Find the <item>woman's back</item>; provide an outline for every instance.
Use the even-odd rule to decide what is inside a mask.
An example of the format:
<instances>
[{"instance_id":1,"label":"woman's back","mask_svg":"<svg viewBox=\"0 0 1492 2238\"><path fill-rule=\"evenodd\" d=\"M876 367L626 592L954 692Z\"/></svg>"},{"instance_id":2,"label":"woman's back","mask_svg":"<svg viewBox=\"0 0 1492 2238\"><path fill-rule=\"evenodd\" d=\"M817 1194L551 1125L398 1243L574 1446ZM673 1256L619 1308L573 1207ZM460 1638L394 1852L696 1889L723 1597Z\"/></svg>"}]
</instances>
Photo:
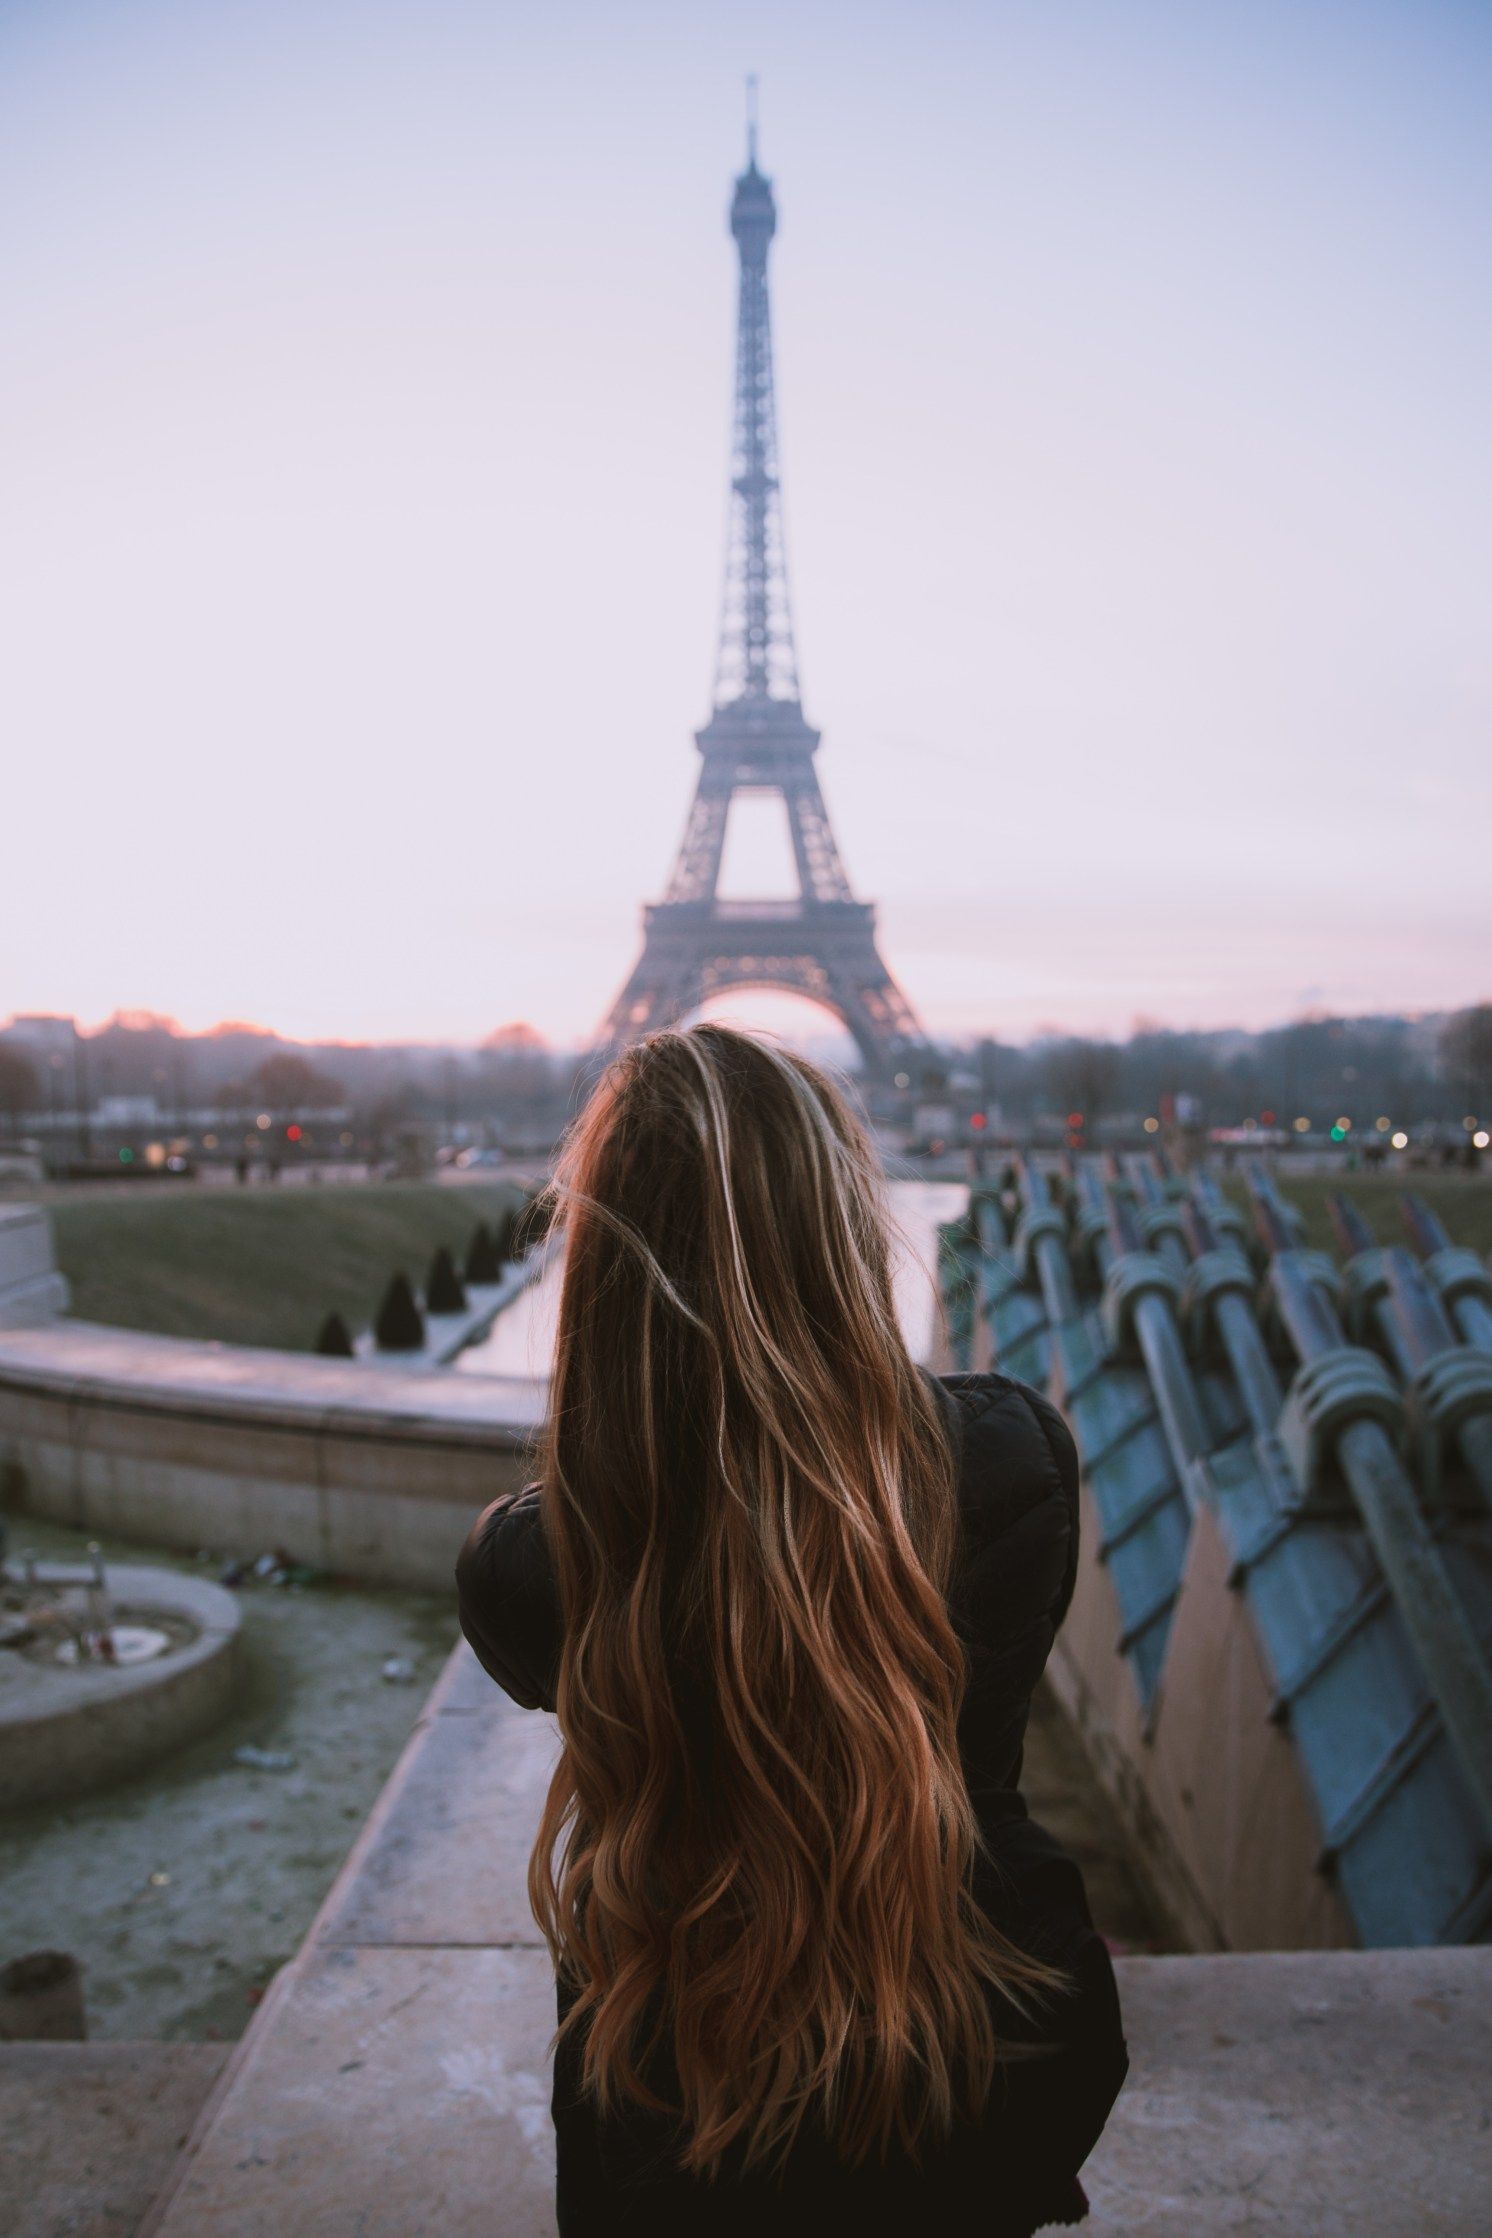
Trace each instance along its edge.
<instances>
[{"instance_id":1,"label":"woman's back","mask_svg":"<svg viewBox=\"0 0 1492 2238\"><path fill-rule=\"evenodd\" d=\"M874 1154L845 1107L814 1069L720 1028L645 1043L615 1070L580 1122L559 1174L566 1258L549 1423L536 1487L479 1519L458 1568L463 1626L486 1667L522 1703L556 1708L564 1744L530 1870L531 1895L558 1965L561 2013L555 2088L561 2230L813 2227L834 2206L885 2229L928 2207L977 2206L983 2228L1015 2234L1082 2211L1074 2178L1124 2072L1112 1976L1071 1863L1028 1821L1016 1786L1029 1701L1072 1589L1077 1540L1076 1455L1058 1415L1034 1394L996 1375L932 1381L913 1370L896 1324Z\"/></svg>"},{"instance_id":2,"label":"woman's back","mask_svg":"<svg viewBox=\"0 0 1492 2238\"><path fill-rule=\"evenodd\" d=\"M1126 2070L1123 2039L1108 1953L1092 1928L1077 1867L1027 1814L1018 1789L1029 1703L1072 1591L1079 1542L1075 1452L1062 1417L1038 1394L998 1374L940 1378L937 1387L958 1455L959 1545L947 1600L966 1650L971 1674L959 1722L959 1752L986 1851L974 1863L975 1896L1013 1937L1069 1973L1075 1990L1031 2024L1015 2010L1003 2015L1004 2034L1059 2038L1056 2058L1013 2063L985 2122L961 2126L946 2148L923 2163L846 2169L818 2136L804 2138L781 2181L736 2171L710 2188L671 2165L668 2121L637 2115L602 2124L580 2084L573 2052L557 2060L554 2110L559 2147L561 2226L566 2235L639 2230L771 2231L779 2238L822 2229L826 2213L853 2215L856 2230L908 2230L913 2212L966 2214L994 2238L1081 2212L1074 2176L1100 2131ZM525 1709L553 1709L561 1641L559 1600L546 1551L537 1486L488 1508L471 1530L457 1568L462 1630L489 1674Z\"/></svg>"},{"instance_id":3,"label":"woman's back","mask_svg":"<svg viewBox=\"0 0 1492 2238\"><path fill-rule=\"evenodd\" d=\"M1070 1433L1057 1410L1033 1389L995 1372L930 1378L955 1456L958 1542L946 1603L969 1659L969 1678L957 1726L960 1758L976 1812L1001 1814L1018 1784L1029 1702L1072 1594L1078 1551L1077 1460ZM473 1527L456 1568L463 1632L489 1673L521 1707L554 1710L563 1631L558 1590L544 1535L538 1484L489 1506Z\"/></svg>"}]
</instances>

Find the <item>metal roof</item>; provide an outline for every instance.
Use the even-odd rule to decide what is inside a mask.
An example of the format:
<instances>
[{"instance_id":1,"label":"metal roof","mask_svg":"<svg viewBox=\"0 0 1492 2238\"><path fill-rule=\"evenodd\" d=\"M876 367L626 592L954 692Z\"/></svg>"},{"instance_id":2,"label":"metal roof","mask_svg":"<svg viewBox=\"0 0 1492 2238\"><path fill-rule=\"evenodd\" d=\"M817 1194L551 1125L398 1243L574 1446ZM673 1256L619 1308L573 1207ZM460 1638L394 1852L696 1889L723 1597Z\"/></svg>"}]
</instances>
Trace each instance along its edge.
<instances>
[{"instance_id":1,"label":"metal roof","mask_svg":"<svg viewBox=\"0 0 1492 2238\"><path fill-rule=\"evenodd\" d=\"M1204 1504L1215 1518L1274 1690L1271 1713L1291 1737L1319 1816L1323 1855L1364 1945L1484 1940L1492 1933L1492 1277L1475 1254L1455 1248L1425 1205L1404 1199L1411 1250L1383 1250L1345 1197L1332 1207L1341 1258L1303 1249L1301 1219L1263 1165L1250 1170L1248 1214L1227 1200L1210 1174L1180 1175L1161 1153L1016 1160L976 1186L968 1222L945 1234L944 1285L955 1357L968 1365L982 1316L1000 1369L1048 1391L1073 1427L1119 1617L1117 1685L1131 1683L1145 1712L1155 1704L1194 1517Z\"/></svg>"}]
</instances>

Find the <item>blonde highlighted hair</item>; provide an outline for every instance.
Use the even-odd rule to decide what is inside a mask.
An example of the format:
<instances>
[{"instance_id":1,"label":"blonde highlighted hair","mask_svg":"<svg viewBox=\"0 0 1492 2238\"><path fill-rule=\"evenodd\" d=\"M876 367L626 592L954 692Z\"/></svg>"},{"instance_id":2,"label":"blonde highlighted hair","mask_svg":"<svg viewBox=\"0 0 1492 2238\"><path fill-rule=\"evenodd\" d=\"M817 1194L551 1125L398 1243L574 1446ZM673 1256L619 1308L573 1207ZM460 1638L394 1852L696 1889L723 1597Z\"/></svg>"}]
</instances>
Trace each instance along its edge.
<instances>
[{"instance_id":1,"label":"blonde highlighted hair","mask_svg":"<svg viewBox=\"0 0 1492 2238\"><path fill-rule=\"evenodd\" d=\"M739 1032L708 1025L651 1036L613 1064L572 1131L554 1183L566 1254L540 1500L565 1621L556 1708L563 1743L530 1867L531 1902L572 1999L561 2032L578 2031L584 2081L603 2106L666 2109L679 2119L683 2165L709 2174L734 2147L745 2165L778 2163L811 2119L849 2162L920 2146L984 2104L999 2058L992 1991L1023 2001L1055 1978L990 1927L968 1894L976 1833L955 1740L965 1667L945 1598L957 1533L953 1464L936 1397L909 1358L895 1314L878 1163L860 1124L824 1075L799 1057Z\"/></svg>"}]
</instances>

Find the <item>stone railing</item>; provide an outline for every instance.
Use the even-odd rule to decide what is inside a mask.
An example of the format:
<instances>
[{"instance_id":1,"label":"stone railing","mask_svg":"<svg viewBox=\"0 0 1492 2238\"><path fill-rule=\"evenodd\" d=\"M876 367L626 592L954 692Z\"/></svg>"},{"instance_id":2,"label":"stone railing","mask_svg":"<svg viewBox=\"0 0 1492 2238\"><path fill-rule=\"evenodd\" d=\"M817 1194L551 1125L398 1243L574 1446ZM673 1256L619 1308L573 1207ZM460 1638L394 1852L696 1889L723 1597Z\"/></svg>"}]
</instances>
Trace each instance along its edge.
<instances>
[{"instance_id":1,"label":"stone railing","mask_svg":"<svg viewBox=\"0 0 1492 2238\"><path fill-rule=\"evenodd\" d=\"M477 1509L523 1479L529 1443L542 1415L543 1385L533 1379L466 1376L173 1339L63 1321L36 1328L0 1330L0 1480L11 1503L69 1525L174 1547L251 1555L279 1547L300 1563L372 1581L447 1591L458 1545Z\"/></svg>"}]
</instances>

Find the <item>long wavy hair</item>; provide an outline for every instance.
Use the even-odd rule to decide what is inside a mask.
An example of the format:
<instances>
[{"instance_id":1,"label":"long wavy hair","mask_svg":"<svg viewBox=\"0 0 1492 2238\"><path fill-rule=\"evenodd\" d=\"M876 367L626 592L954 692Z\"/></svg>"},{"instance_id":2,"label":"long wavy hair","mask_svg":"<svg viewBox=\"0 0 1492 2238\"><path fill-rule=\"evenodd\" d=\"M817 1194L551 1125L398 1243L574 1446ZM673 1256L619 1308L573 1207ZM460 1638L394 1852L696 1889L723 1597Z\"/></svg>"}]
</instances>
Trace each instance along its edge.
<instances>
[{"instance_id":1,"label":"long wavy hair","mask_svg":"<svg viewBox=\"0 0 1492 2238\"><path fill-rule=\"evenodd\" d=\"M985 2103L999 2058L992 1989L1023 2002L1055 1979L990 1927L968 1893L977 1834L955 1743L965 1664L944 1598L957 1530L952 1457L935 1396L910 1359L895 1316L878 1163L861 1126L824 1074L797 1056L736 1031L705 1025L651 1036L614 1063L573 1128L554 1182L565 1256L540 1504L565 1618L556 1708L563 1742L530 1866L530 1898L571 2001L560 2032L580 2031L583 2082L605 2108L636 2104L676 2116L682 2165L708 2175L735 2146L744 2165L777 2165L811 2116L849 2162L921 2145Z\"/></svg>"}]
</instances>

